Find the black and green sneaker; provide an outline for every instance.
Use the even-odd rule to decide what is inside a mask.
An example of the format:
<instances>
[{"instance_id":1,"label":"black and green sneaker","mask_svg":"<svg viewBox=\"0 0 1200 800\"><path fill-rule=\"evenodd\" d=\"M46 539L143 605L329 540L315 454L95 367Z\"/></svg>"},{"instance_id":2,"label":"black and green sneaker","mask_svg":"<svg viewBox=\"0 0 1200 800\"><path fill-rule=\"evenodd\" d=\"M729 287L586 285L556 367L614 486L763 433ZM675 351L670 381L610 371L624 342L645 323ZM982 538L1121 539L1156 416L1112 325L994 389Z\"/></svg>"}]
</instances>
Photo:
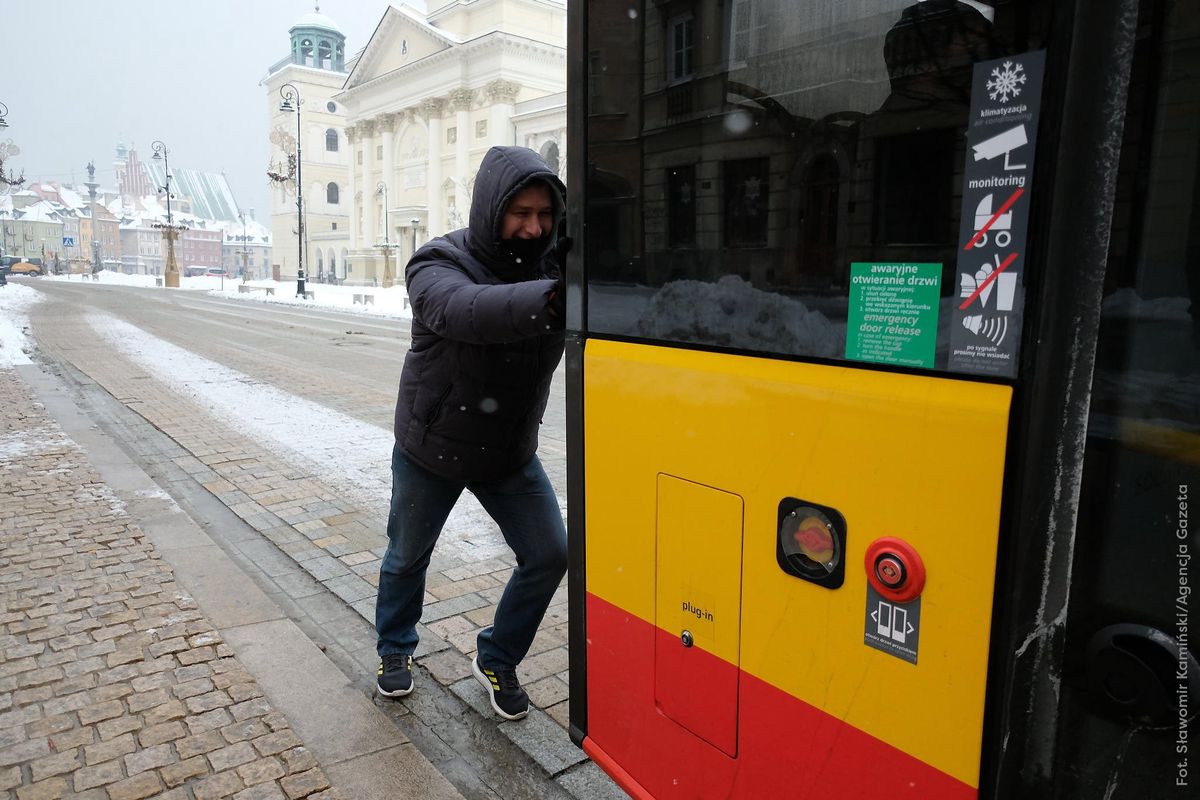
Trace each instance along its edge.
<instances>
[{"instance_id":1,"label":"black and green sneaker","mask_svg":"<svg viewBox=\"0 0 1200 800\"><path fill-rule=\"evenodd\" d=\"M383 656L377 674L377 690L380 695L387 697L402 697L411 693L413 689L412 666L413 660L411 655L403 654L389 654Z\"/></svg>"},{"instance_id":2,"label":"black and green sneaker","mask_svg":"<svg viewBox=\"0 0 1200 800\"><path fill-rule=\"evenodd\" d=\"M492 669L481 667L476 656L472 663L473 673L477 679L488 691L490 702L496 713L508 720L516 720L525 717L529 710L529 698L521 686L514 669Z\"/></svg>"}]
</instances>

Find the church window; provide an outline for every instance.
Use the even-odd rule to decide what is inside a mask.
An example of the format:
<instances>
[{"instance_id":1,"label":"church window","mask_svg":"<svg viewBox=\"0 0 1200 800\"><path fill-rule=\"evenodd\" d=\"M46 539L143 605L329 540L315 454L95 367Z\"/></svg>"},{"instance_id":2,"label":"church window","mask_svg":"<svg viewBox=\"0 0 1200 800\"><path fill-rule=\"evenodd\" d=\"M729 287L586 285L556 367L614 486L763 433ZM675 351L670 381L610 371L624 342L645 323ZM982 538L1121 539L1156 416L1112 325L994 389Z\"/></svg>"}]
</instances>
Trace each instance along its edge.
<instances>
[{"instance_id":1,"label":"church window","mask_svg":"<svg viewBox=\"0 0 1200 800\"><path fill-rule=\"evenodd\" d=\"M318 52L319 60L317 65L324 69L332 69L332 50L329 42L323 40L319 42Z\"/></svg>"},{"instance_id":2,"label":"church window","mask_svg":"<svg viewBox=\"0 0 1200 800\"><path fill-rule=\"evenodd\" d=\"M476 138L484 138L487 134L487 120L480 120L476 122L475 133Z\"/></svg>"},{"instance_id":3,"label":"church window","mask_svg":"<svg viewBox=\"0 0 1200 800\"><path fill-rule=\"evenodd\" d=\"M694 18L690 13L670 19L667 28L667 81L676 82L689 79L693 76Z\"/></svg>"},{"instance_id":4,"label":"church window","mask_svg":"<svg viewBox=\"0 0 1200 800\"><path fill-rule=\"evenodd\" d=\"M326 130L325 139L325 146L327 151L336 152L339 150L339 144L337 131L331 128Z\"/></svg>"},{"instance_id":5,"label":"church window","mask_svg":"<svg viewBox=\"0 0 1200 800\"><path fill-rule=\"evenodd\" d=\"M337 183L331 182L326 186L327 203L333 205L339 204L339 189Z\"/></svg>"},{"instance_id":6,"label":"church window","mask_svg":"<svg viewBox=\"0 0 1200 800\"><path fill-rule=\"evenodd\" d=\"M382 145L376 145L376 159L382 159L383 155L383 149Z\"/></svg>"},{"instance_id":7,"label":"church window","mask_svg":"<svg viewBox=\"0 0 1200 800\"><path fill-rule=\"evenodd\" d=\"M457 142L457 127L448 127L446 133L446 142L449 144L453 144Z\"/></svg>"}]
</instances>

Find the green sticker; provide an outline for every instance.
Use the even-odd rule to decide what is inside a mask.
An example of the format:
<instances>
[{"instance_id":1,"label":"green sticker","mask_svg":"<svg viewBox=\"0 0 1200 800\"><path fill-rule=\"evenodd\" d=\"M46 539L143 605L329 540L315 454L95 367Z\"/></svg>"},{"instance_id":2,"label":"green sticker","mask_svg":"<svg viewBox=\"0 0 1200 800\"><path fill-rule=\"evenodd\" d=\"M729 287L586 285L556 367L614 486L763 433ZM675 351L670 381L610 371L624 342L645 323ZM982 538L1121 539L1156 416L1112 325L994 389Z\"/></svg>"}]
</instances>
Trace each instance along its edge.
<instances>
[{"instance_id":1,"label":"green sticker","mask_svg":"<svg viewBox=\"0 0 1200 800\"><path fill-rule=\"evenodd\" d=\"M897 263L853 262L851 266L851 275L845 355L848 359L923 368L933 368L936 345L942 263Z\"/></svg>"}]
</instances>

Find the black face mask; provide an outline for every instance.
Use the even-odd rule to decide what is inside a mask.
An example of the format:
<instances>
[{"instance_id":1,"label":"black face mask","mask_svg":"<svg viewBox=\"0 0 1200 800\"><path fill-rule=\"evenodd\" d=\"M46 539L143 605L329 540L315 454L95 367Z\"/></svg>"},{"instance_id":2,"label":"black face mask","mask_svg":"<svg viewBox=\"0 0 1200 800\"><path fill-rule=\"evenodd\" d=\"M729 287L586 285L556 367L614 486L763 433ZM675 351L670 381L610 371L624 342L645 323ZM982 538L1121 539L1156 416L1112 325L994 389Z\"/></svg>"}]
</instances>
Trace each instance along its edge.
<instances>
[{"instance_id":1,"label":"black face mask","mask_svg":"<svg viewBox=\"0 0 1200 800\"><path fill-rule=\"evenodd\" d=\"M518 264L531 266L547 253L550 246L551 238L549 234L533 239L522 239L516 238L500 241L500 250Z\"/></svg>"}]
</instances>

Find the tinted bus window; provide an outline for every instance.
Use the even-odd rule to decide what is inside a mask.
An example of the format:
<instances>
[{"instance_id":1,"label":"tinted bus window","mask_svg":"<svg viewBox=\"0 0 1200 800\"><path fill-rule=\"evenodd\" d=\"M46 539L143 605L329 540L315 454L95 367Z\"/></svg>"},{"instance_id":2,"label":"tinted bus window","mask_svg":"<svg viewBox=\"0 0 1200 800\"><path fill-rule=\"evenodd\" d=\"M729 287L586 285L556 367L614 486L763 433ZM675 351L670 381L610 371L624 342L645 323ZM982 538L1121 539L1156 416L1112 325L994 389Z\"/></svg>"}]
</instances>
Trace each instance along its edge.
<instances>
[{"instance_id":1,"label":"tinted bus window","mask_svg":"<svg viewBox=\"0 0 1200 800\"><path fill-rule=\"evenodd\" d=\"M1045 47L1050 4L1001 4L939 0L917 3L882 0L678 0L643 4L598 3L589 5L588 244L588 332L793 357L846 358L852 263L940 265L940 282L926 323L937 328L936 349L921 366L947 370L951 323L962 292L959 259L967 126L974 64Z\"/></svg>"},{"instance_id":2,"label":"tinted bus window","mask_svg":"<svg viewBox=\"0 0 1200 800\"><path fill-rule=\"evenodd\" d=\"M1067 662L1059 727L1059 797L1121 797L1154 796L1154 789L1185 777L1187 758L1172 746L1195 723L1196 689L1200 682L1187 630L1196 523L1187 518L1200 486L1200 112L1200 31L1195 4L1142 0L1124 123L1088 426L1067 631ZM1118 645L1142 660L1133 702L1107 668Z\"/></svg>"}]
</instances>

